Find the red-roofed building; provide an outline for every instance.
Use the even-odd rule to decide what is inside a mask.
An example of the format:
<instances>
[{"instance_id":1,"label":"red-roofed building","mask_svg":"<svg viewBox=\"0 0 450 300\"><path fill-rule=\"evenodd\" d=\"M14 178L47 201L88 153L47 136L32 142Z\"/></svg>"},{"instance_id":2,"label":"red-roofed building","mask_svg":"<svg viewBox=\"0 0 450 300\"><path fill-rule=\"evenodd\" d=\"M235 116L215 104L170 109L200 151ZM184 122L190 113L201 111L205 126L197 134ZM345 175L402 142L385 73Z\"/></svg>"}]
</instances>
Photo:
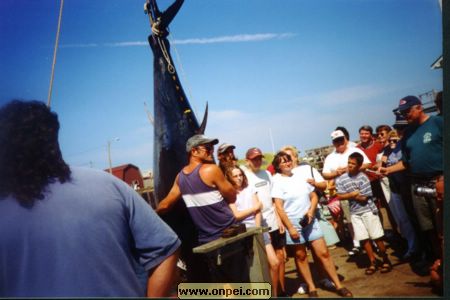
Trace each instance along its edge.
<instances>
[{"instance_id":1,"label":"red-roofed building","mask_svg":"<svg viewBox=\"0 0 450 300\"><path fill-rule=\"evenodd\" d=\"M124 165L118 166L112 168L112 174L122 180L128 184L133 188L136 190L138 189L142 189L144 186L143 179L140 171L138 167L132 164L126 164ZM104 171L109 172L109 168Z\"/></svg>"}]
</instances>

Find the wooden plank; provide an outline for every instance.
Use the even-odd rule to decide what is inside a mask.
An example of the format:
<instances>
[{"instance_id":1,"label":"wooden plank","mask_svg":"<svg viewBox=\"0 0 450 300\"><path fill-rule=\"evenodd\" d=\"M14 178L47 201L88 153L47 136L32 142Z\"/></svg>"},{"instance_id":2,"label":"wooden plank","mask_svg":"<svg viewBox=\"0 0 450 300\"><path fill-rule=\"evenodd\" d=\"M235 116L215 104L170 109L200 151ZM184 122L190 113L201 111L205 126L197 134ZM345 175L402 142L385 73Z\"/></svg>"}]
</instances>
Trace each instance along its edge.
<instances>
[{"instance_id":1,"label":"wooden plank","mask_svg":"<svg viewBox=\"0 0 450 300\"><path fill-rule=\"evenodd\" d=\"M252 259L250 263L250 268L249 272L250 282L268 282L272 284L270 274L267 256L264 241L262 234L258 234L253 236L253 255Z\"/></svg>"},{"instance_id":2,"label":"wooden plank","mask_svg":"<svg viewBox=\"0 0 450 300\"><path fill-rule=\"evenodd\" d=\"M204 254L212 252L215 256L215 262L211 262L217 266L222 265L222 260L231 255L234 255L236 251L242 251L245 247L243 244L237 248L233 247L230 248L231 244L245 242L244 239L252 239L253 248L252 249L252 254L249 263L249 276L250 282L271 282L269 267L265 247L263 236L263 232L269 231L269 227L256 227L252 228L247 228L247 231L232 237L226 238L220 238L203 245L197 247L193 249L193 253L199 253Z\"/></svg>"},{"instance_id":3,"label":"wooden plank","mask_svg":"<svg viewBox=\"0 0 450 300\"><path fill-rule=\"evenodd\" d=\"M238 235L232 237L226 238L219 238L215 240L197 247L193 248L193 252L196 253L202 253L202 254L211 252L227 245L238 241L253 235L262 233L263 232L268 231L268 228L258 227L255 227L251 228L247 228L246 232L238 234Z\"/></svg>"}]
</instances>

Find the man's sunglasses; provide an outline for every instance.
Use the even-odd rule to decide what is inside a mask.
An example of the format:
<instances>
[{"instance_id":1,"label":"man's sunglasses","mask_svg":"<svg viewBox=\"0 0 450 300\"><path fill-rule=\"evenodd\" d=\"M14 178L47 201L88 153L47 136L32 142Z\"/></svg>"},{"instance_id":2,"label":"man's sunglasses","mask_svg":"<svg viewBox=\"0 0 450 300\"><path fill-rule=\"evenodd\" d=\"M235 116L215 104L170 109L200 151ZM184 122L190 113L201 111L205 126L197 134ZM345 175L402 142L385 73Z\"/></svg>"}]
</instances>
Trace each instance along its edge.
<instances>
[{"instance_id":1,"label":"man's sunglasses","mask_svg":"<svg viewBox=\"0 0 450 300\"><path fill-rule=\"evenodd\" d=\"M203 144L205 145L201 145L196 148L200 149L204 149L209 152L213 151L214 147L214 145L210 144Z\"/></svg>"}]
</instances>

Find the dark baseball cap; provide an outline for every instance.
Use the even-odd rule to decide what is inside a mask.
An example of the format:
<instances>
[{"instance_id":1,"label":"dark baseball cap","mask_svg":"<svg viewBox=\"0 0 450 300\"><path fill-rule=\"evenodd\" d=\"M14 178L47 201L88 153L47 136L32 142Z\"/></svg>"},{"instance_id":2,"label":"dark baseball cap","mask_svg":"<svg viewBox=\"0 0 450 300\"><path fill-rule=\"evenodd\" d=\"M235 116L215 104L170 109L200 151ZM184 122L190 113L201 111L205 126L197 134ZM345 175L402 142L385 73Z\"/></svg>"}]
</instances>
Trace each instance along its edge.
<instances>
[{"instance_id":1,"label":"dark baseball cap","mask_svg":"<svg viewBox=\"0 0 450 300\"><path fill-rule=\"evenodd\" d=\"M249 159L253 159L259 156L265 157L264 156L259 148L254 147L249 149L248 149L246 153L246 158Z\"/></svg>"},{"instance_id":2,"label":"dark baseball cap","mask_svg":"<svg viewBox=\"0 0 450 300\"><path fill-rule=\"evenodd\" d=\"M398 108L393 111L400 111L398 112L404 111L410 108L415 105L421 105L422 103L420 99L415 96L410 96L407 96L401 99L400 99Z\"/></svg>"},{"instance_id":3,"label":"dark baseball cap","mask_svg":"<svg viewBox=\"0 0 450 300\"><path fill-rule=\"evenodd\" d=\"M219 142L218 139L210 138L202 134L197 134L188 139L187 143L186 144L186 151L189 152L194 148L198 146L206 144L210 144L214 145L218 143Z\"/></svg>"},{"instance_id":4,"label":"dark baseball cap","mask_svg":"<svg viewBox=\"0 0 450 300\"><path fill-rule=\"evenodd\" d=\"M226 143L221 144L218 148L218 154L222 154L224 152L228 149L231 148L231 149L235 149L236 147L234 145Z\"/></svg>"},{"instance_id":5,"label":"dark baseball cap","mask_svg":"<svg viewBox=\"0 0 450 300\"><path fill-rule=\"evenodd\" d=\"M409 125L408 124L408 123L404 116L400 115L401 114L396 114L396 120L394 125L393 123L393 128L403 128Z\"/></svg>"}]
</instances>

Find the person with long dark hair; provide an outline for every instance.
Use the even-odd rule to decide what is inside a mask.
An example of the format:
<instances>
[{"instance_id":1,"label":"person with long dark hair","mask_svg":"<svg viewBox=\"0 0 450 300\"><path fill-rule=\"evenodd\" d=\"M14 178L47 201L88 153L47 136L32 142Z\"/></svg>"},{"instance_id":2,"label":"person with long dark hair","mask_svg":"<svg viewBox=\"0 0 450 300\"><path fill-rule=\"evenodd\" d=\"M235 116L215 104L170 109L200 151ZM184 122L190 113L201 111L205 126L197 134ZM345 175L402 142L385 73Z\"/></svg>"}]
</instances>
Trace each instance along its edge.
<instances>
[{"instance_id":1,"label":"person with long dark hair","mask_svg":"<svg viewBox=\"0 0 450 300\"><path fill-rule=\"evenodd\" d=\"M124 182L106 172L84 168L69 167L63 160L58 141L59 124L57 115L39 101L27 101L13 100L0 109L0 210L2 214L0 221L0 297L141 297L146 296L159 297L168 296L173 283L180 242L176 235L155 213L142 197ZM148 280L143 287L138 274L138 265L145 270Z\"/></svg>"},{"instance_id":2,"label":"person with long dark hair","mask_svg":"<svg viewBox=\"0 0 450 300\"><path fill-rule=\"evenodd\" d=\"M260 227L262 223L262 213L261 215L262 204L257 195L257 191L251 186L249 186L247 177L240 167L229 165L225 169L225 175L227 179L235 188L237 192L235 203L230 203L229 205L232 210L234 215L237 220L243 223L248 227ZM265 232L263 234L265 248L270 269L272 292L272 297L277 297L278 295L279 268L280 264L275 251L272 245L269 233Z\"/></svg>"}]
</instances>

